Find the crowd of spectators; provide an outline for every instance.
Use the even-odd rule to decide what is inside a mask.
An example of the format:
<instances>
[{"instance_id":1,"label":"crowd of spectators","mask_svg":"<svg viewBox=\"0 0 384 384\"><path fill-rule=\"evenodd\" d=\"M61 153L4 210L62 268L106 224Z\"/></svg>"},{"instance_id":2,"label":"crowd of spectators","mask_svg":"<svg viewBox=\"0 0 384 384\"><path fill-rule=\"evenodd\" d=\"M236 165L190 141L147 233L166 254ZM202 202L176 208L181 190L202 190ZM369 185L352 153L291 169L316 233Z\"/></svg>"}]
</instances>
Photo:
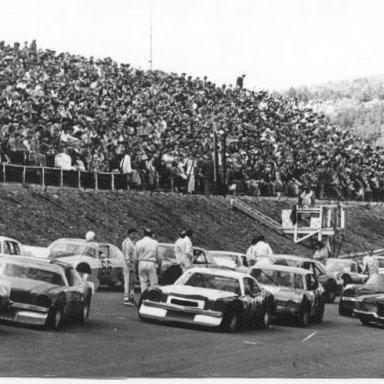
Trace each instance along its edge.
<instances>
[{"instance_id":1,"label":"crowd of spectators","mask_svg":"<svg viewBox=\"0 0 384 384\"><path fill-rule=\"evenodd\" d=\"M187 75L135 69L128 64L119 64L111 59L96 59L38 48L34 40L30 43L7 45L0 41L0 162L84 170L90 172L122 172L130 174L132 184L149 188L167 186L171 178L174 182L174 188L178 191L211 193L214 179L213 152L213 134L217 134L220 168L216 180L234 194L299 195L301 187L312 187L320 197L330 193L339 198L384 199L384 149L372 145L351 133L337 129L325 116L300 105L297 101L264 91L251 91L243 86L244 75L237 79L236 84L218 86L205 78L193 78Z\"/></svg>"}]
</instances>

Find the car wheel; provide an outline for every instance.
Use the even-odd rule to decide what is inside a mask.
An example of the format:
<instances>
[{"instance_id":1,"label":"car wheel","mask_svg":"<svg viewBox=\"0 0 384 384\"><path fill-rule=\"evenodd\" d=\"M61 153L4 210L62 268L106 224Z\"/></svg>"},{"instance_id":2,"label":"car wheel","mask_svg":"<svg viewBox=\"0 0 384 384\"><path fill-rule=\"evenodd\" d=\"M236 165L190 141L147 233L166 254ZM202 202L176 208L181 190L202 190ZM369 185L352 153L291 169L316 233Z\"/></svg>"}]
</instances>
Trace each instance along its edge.
<instances>
[{"instance_id":1,"label":"car wheel","mask_svg":"<svg viewBox=\"0 0 384 384\"><path fill-rule=\"evenodd\" d=\"M223 331L231 333L235 332L239 327L240 321L239 313L232 308L230 308L224 313L222 322L221 327Z\"/></svg>"},{"instance_id":2,"label":"car wheel","mask_svg":"<svg viewBox=\"0 0 384 384\"><path fill-rule=\"evenodd\" d=\"M337 288L335 282L332 280L331 280L327 283L326 292L326 299L328 303L333 303L335 300L336 296L336 292Z\"/></svg>"},{"instance_id":3,"label":"car wheel","mask_svg":"<svg viewBox=\"0 0 384 384\"><path fill-rule=\"evenodd\" d=\"M368 317L364 316L361 316L360 319L361 323L366 326L369 325L370 321Z\"/></svg>"},{"instance_id":4,"label":"car wheel","mask_svg":"<svg viewBox=\"0 0 384 384\"><path fill-rule=\"evenodd\" d=\"M340 301L339 304L339 315L344 316L350 316L348 317L352 316L353 312L352 310L344 308L342 305L342 301Z\"/></svg>"},{"instance_id":5,"label":"car wheel","mask_svg":"<svg viewBox=\"0 0 384 384\"><path fill-rule=\"evenodd\" d=\"M300 327L306 327L309 325L310 321L310 308L307 306L303 308L297 319L297 325Z\"/></svg>"},{"instance_id":6,"label":"car wheel","mask_svg":"<svg viewBox=\"0 0 384 384\"><path fill-rule=\"evenodd\" d=\"M263 329L267 329L270 327L271 315L271 309L266 307L262 312L257 321L256 324L257 327Z\"/></svg>"},{"instance_id":7,"label":"car wheel","mask_svg":"<svg viewBox=\"0 0 384 384\"><path fill-rule=\"evenodd\" d=\"M82 323L86 323L88 320L90 308L90 299L87 299L87 300L84 306L81 314L80 321Z\"/></svg>"},{"instance_id":8,"label":"car wheel","mask_svg":"<svg viewBox=\"0 0 384 384\"><path fill-rule=\"evenodd\" d=\"M321 323L324 317L325 307L325 301L323 300L321 300L318 310L318 311L313 317L314 322L319 323Z\"/></svg>"},{"instance_id":9,"label":"car wheel","mask_svg":"<svg viewBox=\"0 0 384 384\"><path fill-rule=\"evenodd\" d=\"M351 284L352 280L351 282L351 277L348 275L343 275L342 278L344 282L343 286L344 285L345 286L349 284Z\"/></svg>"},{"instance_id":10,"label":"car wheel","mask_svg":"<svg viewBox=\"0 0 384 384\"><path fill-rule=\"evenodd\" d=\"M59 330L62 325L63 317L63 309L61 305L57 305L50 309L50 311L47 320L47 326L55 330Z\"/></svg>"}]
</instances>

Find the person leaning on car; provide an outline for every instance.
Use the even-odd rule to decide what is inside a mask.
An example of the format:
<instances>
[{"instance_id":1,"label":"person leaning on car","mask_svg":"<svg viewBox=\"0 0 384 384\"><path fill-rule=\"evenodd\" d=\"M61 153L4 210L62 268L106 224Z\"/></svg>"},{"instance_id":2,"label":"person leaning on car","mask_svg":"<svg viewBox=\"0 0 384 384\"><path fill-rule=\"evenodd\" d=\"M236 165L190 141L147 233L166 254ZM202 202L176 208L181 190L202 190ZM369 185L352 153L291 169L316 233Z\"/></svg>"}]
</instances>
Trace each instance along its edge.
<instances>
[{"instance_id":1,"label":"person leaning on car","mask_svg":"<svg viewBox=\"0 0 384 384\"><path fill-rule=\"evenodd\" d=\"M136 250L134 242L136 238L137 234L136 228L129 228L127 232L127 236L122 245L122 249L124 257L123 269L124 281L124 304L129 306L135 305L134 296L135 271L134 267L136 255L135 254Z\"/></svg>"},{"instance_id":2,"label":"person leaning on car","mask_svg":"<svg viewBox=\"0 0 384 384\"><path fill-rule=\"evenodd\" d=\"M379 272L379 266L377 261L373 256L373 251L371 248L368 253L363 259L363 269L366 274L367 272L370 277L375 274L378 274Z\"/></svg>"},{"instance_id":3,"label":"person leaning on car","mask_svg":"<svg viewBox=\"0 0 384 384\"><path fill-rule=\"evenodd\" d=\"M144 237L136 243L136 259L141 290L141 294L147 289L152 289L158 284L157 269L157 265L161 266L161 260L159 256L158 249L158 242L153 239L153 234L152 230L146 228L144 231Z\"/></svg>"}]
</instances>

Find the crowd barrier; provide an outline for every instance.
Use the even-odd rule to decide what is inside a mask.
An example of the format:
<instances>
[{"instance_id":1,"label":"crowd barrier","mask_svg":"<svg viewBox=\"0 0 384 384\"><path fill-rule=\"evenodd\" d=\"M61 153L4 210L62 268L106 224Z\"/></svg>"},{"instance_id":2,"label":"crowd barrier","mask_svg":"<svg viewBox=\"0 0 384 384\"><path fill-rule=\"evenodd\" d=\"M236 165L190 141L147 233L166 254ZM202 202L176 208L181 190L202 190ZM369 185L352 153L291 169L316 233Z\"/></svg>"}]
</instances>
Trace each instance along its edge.
<instances>
[{"instance_id":1,"label":"crowd barrier","mask_svg":"<svg viewBox=\"0 0 384 384\"><path fill-rule=\"evenodd\" d=\"M129 189L131 185L128 174L114 173L100 173L83 171L69 170L65 170L58 168L40 167L9 164L3 164L1 168L0 177L0 182L7 183L37 184L42 186L69 187L89 189L100 190L106 190Z\"/></svg>"}]
</instances>

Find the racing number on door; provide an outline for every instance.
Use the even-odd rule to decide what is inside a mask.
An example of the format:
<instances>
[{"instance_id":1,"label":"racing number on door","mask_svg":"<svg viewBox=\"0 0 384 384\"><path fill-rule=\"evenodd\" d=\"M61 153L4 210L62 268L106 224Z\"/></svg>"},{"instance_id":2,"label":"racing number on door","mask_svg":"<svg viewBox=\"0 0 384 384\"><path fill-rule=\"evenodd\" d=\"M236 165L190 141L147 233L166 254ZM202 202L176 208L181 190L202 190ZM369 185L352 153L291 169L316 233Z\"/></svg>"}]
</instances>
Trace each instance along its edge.
<instances>
[{"instance_id":1,"label":"racing number on door","mask_svg":"<svg viewBox=\"0 0 384 384\"><path fill-rule=\"evenodd\" d=\"M112 264L110 260L108 259L102 259L101 262L102 267L101 270L101 274L104 275L106 274L107 275L111 274L112 270Z\"/></svg>"}]
</instances>

